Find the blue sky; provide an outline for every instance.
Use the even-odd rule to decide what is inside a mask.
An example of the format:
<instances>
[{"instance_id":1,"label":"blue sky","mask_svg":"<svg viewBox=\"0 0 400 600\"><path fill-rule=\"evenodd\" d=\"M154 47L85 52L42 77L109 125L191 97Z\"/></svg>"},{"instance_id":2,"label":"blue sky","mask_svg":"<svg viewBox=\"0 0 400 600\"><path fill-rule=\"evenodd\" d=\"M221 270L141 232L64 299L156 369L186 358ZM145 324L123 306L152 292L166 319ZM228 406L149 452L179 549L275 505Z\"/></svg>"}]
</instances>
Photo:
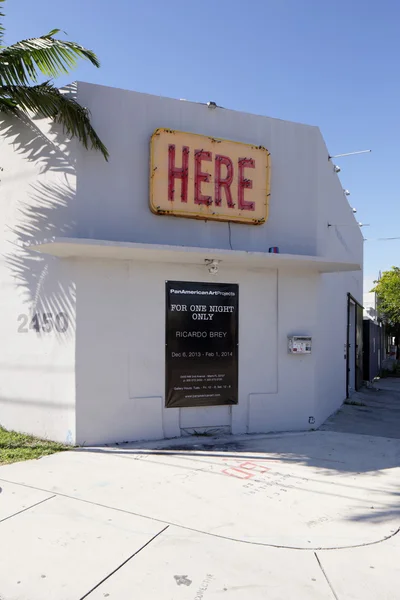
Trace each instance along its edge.
<instances>
[{"instance_id":1,"label":"blue sky","mask_svg":"<svg viewBox=\"0 0 400 600\"><path fill-rule=\"evenodd\" d=\"M399 168L400 100L400 1L336 0L332 2L316 0L212 0L201 2L189 0L71 0L67 3L51 0L9 0L4 7L6 13L7 43L42 34L55 27L65 30L70 38L96 51L102 63L100 71L84 63L69 79L60 80L60 84L75 79L195 101L213 100L224 107L317 125L321 130L331 154L371 148L373 153L335 160L342 168L340 175L343 186L351 191L350 204L358 209L357 219L372 226L363 228L364 238L400 236ZM365 241L365 278L373 279L378 272L399 264L400 241Z\"/></svg>"}]
</instances>

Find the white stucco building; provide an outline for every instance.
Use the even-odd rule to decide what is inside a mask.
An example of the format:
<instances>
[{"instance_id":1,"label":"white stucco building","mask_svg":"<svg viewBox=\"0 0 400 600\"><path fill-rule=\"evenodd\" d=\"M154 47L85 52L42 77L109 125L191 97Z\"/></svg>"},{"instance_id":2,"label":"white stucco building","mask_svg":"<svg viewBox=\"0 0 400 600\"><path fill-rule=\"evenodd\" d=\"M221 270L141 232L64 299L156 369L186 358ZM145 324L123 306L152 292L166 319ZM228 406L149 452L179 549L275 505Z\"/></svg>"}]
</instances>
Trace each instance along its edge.
<instances>
[{"instance_id":1,"label":"white stucco building","mask_svg":"<svg viewBox=\"0 0 400 600\"><path fill-rule=\"evenodd\" d=\"M99 153L85 151L79 142L67 140L55 126L38 119L27 125L9 118L2 125L0 159L1 173L0 334L1 338L0 425L75 445L167 438L211 428L238 434L315 428L337 408L356 384L356 302L362 302L362 237L318 128L204 105L83 83L77 83L77 101L90 108L94 126L111 154L107 164ZM205 220L156 214L150 209L150 139L158 127L232 141L268 149L270 186L268 219L260 224ZM238 286L238 385L234 403L212 406L166 407L166 281L234 284ZM311 336L311 354L288 354L288 335ZM249 169L240 184L256 203L265 201L265 192L251 186ZM208 154L204 154L199 177L207 188ZM205 261L217 260L218 273L210 273ZM280 254L267 252L270 247L279 247ZM193 182L189 172L189 189Z\"/></svg>"},{"instance_id":2,"label":"white stucco building","mask_svg":"<svg viewBox=\"0 0 400 600\"><path fill-rule=\"evenodd\" d=\"M378 321L379 314L377 294L373 291L371 291L375 286L375 281L379 280L381 276L381 272L374 278L364 278L363 307L364 311L363 313L364 317L376 322Z\"/></svg>"}]
</instances>

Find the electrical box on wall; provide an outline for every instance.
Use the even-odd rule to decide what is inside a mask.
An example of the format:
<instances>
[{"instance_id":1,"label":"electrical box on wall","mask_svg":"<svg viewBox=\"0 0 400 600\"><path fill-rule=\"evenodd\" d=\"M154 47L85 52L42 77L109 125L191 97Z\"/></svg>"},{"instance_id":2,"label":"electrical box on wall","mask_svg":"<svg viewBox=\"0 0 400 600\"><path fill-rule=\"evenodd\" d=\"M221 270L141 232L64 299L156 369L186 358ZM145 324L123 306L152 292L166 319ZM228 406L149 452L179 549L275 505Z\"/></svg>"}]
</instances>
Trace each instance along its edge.
<instances>
[{"instance_id":1,"label":"electrical box on wall","mask_svg":"<svg viewBox=\"0 0 400 600\"><path fill-rule=\"evenodd\" d=\"M288 336L288 352L291 354L310 354L312 346L312 336L302 336L298 335L296 336Z\"/></svg>"}]
</instances>

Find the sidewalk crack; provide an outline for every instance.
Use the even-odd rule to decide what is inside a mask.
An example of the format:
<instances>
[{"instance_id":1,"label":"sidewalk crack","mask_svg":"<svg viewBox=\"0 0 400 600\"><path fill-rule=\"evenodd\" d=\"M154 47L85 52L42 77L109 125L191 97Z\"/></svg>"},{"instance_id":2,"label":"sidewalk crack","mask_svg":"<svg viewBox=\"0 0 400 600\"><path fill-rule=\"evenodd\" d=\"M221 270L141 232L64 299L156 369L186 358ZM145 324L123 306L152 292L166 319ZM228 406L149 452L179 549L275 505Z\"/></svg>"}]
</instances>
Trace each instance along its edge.
<instances>
[{"instance_id":1,"label":"sidewalk crack","mask_svg":"<svg viewBox=\"0 0 400 600\"><path fill-rule=\"evenodd\" d=\"M101 585L111 577L125 565L133 558L169 528L169 525L166 526L156 534L141 547L137 550L111 572L98 583L78 600L84 600L94 591Z\"/></svg>"},{"instance_id":2,"label":"sidewalk crack","mask_svg":"<svg viewBox=\"0 0 400 600\"><path fill-rule=\"evenodd\" d=\"M0 523L4 522L9 519L20 514L30 510L35 507L40 505L43 503L56 497L56 494L53 495L48 497L34 504L24 508L17 512L2 519L0 519Z\"/></svg>"},{"instance_id":3,"label":"sidewalk crack","mask_svg":"<svg viewBox=\"0 0 400 600\"><path fill-rule=\"evenodd\" d=\"M317 552L314 552L315 557L319 566L332 593L335 599L335 600L339 600L339 599L325 571L317 554Z\"/></svg>"}]
</instances>

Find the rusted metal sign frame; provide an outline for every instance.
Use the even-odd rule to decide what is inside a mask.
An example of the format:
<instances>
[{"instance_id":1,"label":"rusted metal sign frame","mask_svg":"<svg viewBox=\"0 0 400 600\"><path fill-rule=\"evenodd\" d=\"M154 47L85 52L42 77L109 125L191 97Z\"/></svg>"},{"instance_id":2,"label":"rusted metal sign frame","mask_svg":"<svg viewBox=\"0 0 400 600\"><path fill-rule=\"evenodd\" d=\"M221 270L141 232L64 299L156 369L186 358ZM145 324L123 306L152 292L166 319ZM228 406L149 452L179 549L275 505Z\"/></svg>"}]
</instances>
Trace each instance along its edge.
<instances>
[{"instance_id":1,"label":"rusted metal sign frame","mask_svg":"<svg viewBox=\"0 0 400 600\"><path fill-rule=\"evenodd\" d=\"M268 220L269 212L270 184L270 154L268 150L262 146L253 145L231 140L176 130L172 130L167 128L157 128L151 136L150 145L150 208L153 213L159 215L164 215L202 220L213 220L223 222L232 222L256 225L264 224ZM218 143L223 142L238 145L244 148L265 152L265 196L262 204L264 208L263 214L261 218L255 218L250 216L243 216L243 209L240 215L215 213L209 208L210 212L204 212L204 208L198 211L180 210L177 208L166 209L161 207L155 195L154 184L154 179L157 167L155 163L155 147L154 140L163 133L172 134L180 134L208 140L212 143Z\"/></svg>"}]
</instances>

